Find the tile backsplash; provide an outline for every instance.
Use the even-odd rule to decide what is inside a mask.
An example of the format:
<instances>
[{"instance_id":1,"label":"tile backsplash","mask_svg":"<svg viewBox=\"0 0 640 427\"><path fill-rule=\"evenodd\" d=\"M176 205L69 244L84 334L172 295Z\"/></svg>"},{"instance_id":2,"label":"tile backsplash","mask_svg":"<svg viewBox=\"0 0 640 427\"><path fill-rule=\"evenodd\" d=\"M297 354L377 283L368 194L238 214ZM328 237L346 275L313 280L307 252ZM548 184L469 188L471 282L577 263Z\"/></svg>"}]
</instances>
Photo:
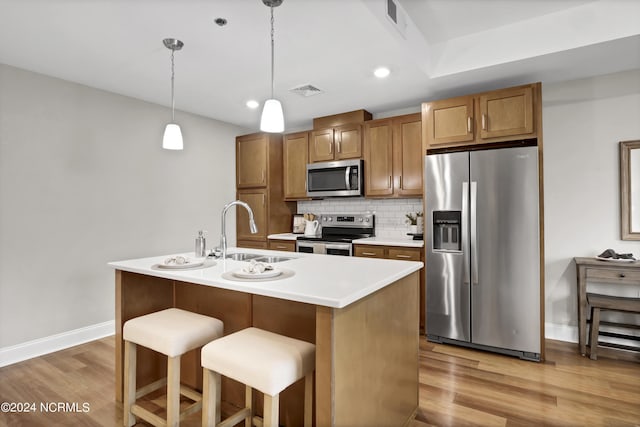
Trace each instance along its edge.
<instances>
[{"instance_id":1,"label":"tile backsplash","mask_svg":"<svg viewBox=\"0 0 640 427\"><path fill-rule=\"evenodd\" d=\"M297 212L301 214L304 213L312 213L317 215L339 213L375 213L376 235L382 237L405 237L409 227L405 223L405 214L410 213L423 212L422 199L376 199L354 198L337 198L335 199L330 199L306 201L299 201L297 204Z\"/></svg>"}]
</instances>

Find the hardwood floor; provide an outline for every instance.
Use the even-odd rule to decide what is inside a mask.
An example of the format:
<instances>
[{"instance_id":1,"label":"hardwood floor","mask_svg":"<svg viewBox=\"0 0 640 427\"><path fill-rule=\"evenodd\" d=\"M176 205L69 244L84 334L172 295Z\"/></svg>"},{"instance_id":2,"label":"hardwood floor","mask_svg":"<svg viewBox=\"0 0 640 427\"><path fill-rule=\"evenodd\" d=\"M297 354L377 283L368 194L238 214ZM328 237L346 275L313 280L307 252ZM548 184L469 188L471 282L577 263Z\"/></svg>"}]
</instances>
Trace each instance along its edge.
<instances>
[{"instance_id":1,"label":"hardwood floor","mask_svg":"<svg viewBox=\"0 0 640 427\"><path fill-rule=\"evenodd\" d=\"M420 405L417 416L411 427L442 426L640 426L640 362L611 359L606 352L595 361L579 356L576 344L547 341L547 361L543 363L528 362L509 357L451 346L434 344L422 339L420 351ZM114 402L114 336L9 366L0 369L0 402L35 403L35 411L27 413L0 412L0 426L119 426L122 422L121 405ZM199 426L199 412L181 424L188 427ZM160 399L148 402L150 408L160 408L164 403Z\"/></svg>"}]
</instances>

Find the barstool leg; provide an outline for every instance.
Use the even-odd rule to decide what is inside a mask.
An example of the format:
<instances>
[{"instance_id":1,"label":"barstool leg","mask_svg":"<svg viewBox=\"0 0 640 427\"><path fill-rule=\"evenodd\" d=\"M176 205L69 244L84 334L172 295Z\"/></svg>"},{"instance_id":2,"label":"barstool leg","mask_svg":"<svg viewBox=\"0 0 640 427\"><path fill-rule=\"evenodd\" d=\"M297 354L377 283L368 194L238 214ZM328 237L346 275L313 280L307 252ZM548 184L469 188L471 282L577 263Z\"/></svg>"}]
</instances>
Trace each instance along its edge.
<instances>
[{"instance_id":1,"label":"barstool leg","mask_svg":"<svg viewBox=\"0 0 640 427\"><path fill-rule=\"evenodd\" d=\"M214 426L220 423L221 419L221 397L220 393L221 385L221 376L213 371L203 368L203 375L202 420L202 426Z\"/></svg>"},{"instance_id":2,"label":"barstool leg","mask_svg":"<svg viewBox=\"0 0 640 427\"><path fill-rule=\"evenodd\" d=\"M245 407L249 409L249 413L247 417L245 419L245 427L253 427L253 417L254 413L253 409L252 390L253 389L249 386L245 386Z\"/></svg>"},{"instance_id":3,"label":"barstool leg","mask_svg":"<svg viewBox=\"0 0 640 427\"><path fill-rule=\"evenodd\" d=\"M600 307L593 307L592 310L591 328L590 347L590 358L593 360L597 360L597 352L599 331L600 315Z\"/></svg>"},{"instance_id":4,"label":"barstool leg","mask_svg":"<svg viewBox=\"0 0 640 427\"><path fill-rule=\"evenodd\" d=\"M304 408L304 427L312 427L313 405L313 372L309 372L305 377L305 385Z\"/></svg>"},{"instance_id":5,"label":"barstool leg","mask_svg":"<svg viewBox=\"0 0 640 427\"><path fill-rule=\"evenodd\" d=\"M167 374L167 427L175 427L179 426L180 408L180 356L168 357Z\"/></svg>"},{"instance_id":6,"label":"barstool leg","mask_svg":"<svg viewBox=\"0 0 640 427\"><path fill-rule=\"evenodd\" d=\"M279 413L279 394L272 396L264 393L264 406L263 427L278 427Z\"/></svg>"},{"instance_id":7,"label":"barstool leg","mask_svg":"<svg viewBox=\"0 0 640 427\"><path fill-rule=\"evenodd\" d=\"M135 403L136 395L136 353L137 348L136 344L128 341L124 341L124 400L124 412L123 423L125 427L130 427L136 424L136 418L131 412L131 406Z\"/></svg>"}]
</instances>

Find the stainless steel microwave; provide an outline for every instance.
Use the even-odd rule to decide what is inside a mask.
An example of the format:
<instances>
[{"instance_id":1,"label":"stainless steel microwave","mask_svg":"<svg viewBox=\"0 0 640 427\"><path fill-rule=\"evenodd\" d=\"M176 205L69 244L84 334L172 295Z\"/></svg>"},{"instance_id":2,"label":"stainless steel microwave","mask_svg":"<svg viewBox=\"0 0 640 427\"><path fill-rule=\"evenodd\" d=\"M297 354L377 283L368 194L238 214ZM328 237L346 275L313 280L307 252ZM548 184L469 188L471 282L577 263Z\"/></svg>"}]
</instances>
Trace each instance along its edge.
<instances>
[{"instance_id":1,"label":"stainless steel microwave","mask_svg":"<svg viewBox=\"0 0 640 427\"><path fill-rule=\"evenodd\" d=\"M363 165L363 161L359 159L353 160L344 160L329 162L313 163L307 165L307 196L312 197L332 197L361 196L364 194Z\"/></svg>"}]
</instances>

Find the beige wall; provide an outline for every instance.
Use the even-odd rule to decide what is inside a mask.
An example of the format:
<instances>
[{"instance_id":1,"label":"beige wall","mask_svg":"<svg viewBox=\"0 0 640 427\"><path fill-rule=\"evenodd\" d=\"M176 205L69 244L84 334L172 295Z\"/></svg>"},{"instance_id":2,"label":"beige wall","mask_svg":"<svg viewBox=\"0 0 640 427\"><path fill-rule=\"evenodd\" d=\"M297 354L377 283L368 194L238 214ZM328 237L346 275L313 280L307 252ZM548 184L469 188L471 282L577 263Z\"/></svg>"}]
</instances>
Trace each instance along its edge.
<instances>
[{"instance_id":1,"label":"beige wall","mask_svg":"<svg viewBox=\"0 0 640 427\"><path fill-rule=\"evenodd\" d=\"M229 124L178 111L175 118L182 126L186 149L181 152L161 150L162 132L171 112L167 108L0 64L0 350L5 347L113 320L114 316L114 273L107 265L109 261L193 250L197 229L209 230L209 246L219 238L220 213L223 205L235 197L235 136L245 131ZM231 240L235 243L235 217L230 214L228 224Z\"/></svg>"}]
</instances>

